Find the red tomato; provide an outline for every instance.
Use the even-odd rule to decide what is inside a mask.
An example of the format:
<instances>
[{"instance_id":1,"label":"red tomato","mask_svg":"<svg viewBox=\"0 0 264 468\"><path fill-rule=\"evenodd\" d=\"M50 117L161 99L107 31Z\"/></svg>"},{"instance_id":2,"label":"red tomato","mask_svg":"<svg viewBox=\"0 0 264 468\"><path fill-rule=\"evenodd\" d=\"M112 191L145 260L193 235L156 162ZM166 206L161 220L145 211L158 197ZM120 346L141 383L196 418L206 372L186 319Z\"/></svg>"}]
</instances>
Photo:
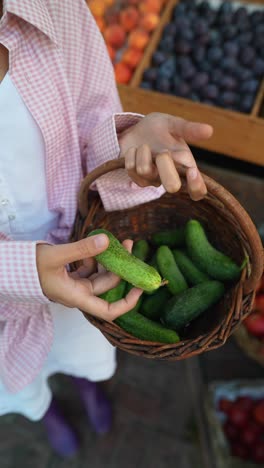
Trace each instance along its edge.
<instances>
[{"instance_id":1,"label":"red tomato","mask_svg":"<svg viewBox=\"0 0 264 468\"><path fill-rule=\"evenodd\" d=\"M260 338L264 337L264 316L259 314L255 312L253 312L245 319L243 323L244 323L249 333L250 333L255 336Z\"/></svg>"},{"instance_id":2,"label":"red tomato","mask_svg":"<svg viewBox=\"0 0 264 468\"><path fill-rule=\"evenodd\" d=\"M248 448L244 445L238 442L234 442L231 447L232 455L240 458L245 460L249 458L249 452Z\"/></svg>"},{"instance_id":3,"label":"red tomato","mask_svg":"<svg viewBox=\"0 0 264 468\"><path fill-rule=\"evenodd\" d=\"M229 418L230 422L240 429L245 427L247 425L249 413L248 410L246 410L242 408L240 408L238 404L235 403L231 409L229 413Z\"/></svg>"},{"instance_id":4,"label":"red tomato","mask_svg":"<svg viewBox=\"0 0 264 468\"><path fill-rule=\"evenodd\" d=\"M226 436L229 441L233 441L237 439L238 439L240 430L228 420L226 420L223 426L223 430Z\"/></svg>"},{"instance_id":5,"label":"red tomato","mask_svg":"<svg viewBox=\"0 0 264 468\"><path fill-rule=\"evenodd\" d=\"M256 403L254 410L253 408L253 415L256 422L263 426L264 426L264 400L262 400Z\"/></svg>"},{"instance_id":6,"label":"red tomato","mask_svg":"<svg viewBox=\"0 0 264 468\"><path fill-rule=\"evenodd\" d=\"M259 437L262 431L262 428L254 422L250 421L246 427L243 430L240 436L240 440L246 445L248 446L252 446L255 444Z\"/></svg>"},{"instance_id":7,"label":"red tomato","mask_svg":"<svg viewBox=\"0 0 264 468\"><path fill-rule=\"evenodd\" d=\"M253 408L255 404L255 402L251 397L247 396L241 396L236 399L236 405L240 408L250 412Z\"/></svg>"},{"instance_id":8,"label":"red tomato","mask_svg":"<svg viewBox=\"0 0 264 468\"><path fill-rule=\"evenodd\" d=\"M228 414L233 405L233 403L232 401L225 398L221 398L218 403L218 409L223 412L223 413Z\"/></svg>"}]
</instances>

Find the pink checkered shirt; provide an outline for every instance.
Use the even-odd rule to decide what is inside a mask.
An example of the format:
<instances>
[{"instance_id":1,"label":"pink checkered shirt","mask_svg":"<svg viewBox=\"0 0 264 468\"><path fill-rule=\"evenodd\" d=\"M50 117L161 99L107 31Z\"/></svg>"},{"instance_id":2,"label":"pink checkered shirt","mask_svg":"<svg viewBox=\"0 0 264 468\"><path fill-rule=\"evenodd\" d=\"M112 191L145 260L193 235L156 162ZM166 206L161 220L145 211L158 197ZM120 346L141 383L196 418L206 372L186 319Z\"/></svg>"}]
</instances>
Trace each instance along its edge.
<instances>
[{"instance_id":1,"label":"pink checkered shirt","mask_svg":"<svg viewBox=\"0 0 264 468\"><path fill-rule=\"evenodd\" d=\"M49 235L47 240L54 243L67 242L76 213L76 197L83 174L110 159L117 158L120 152L117 134L137 122L142 116L122 112L115 84L112 67L102 38L84 0L5 0L3 16L0 25L0 41L9 51L9 73L20 94L42 131L46 150L46 177L49 209L59 212L59 225ZM31 382L40 371L51 347L53 336L53 325L48 306L49 301L44 295L40 286L36 263L36 242L15 241L0 232L0 324L1 328L0 355L1 379L11 393L16 393ZM106 209L111 210L132 206L160 196L163 190L152 188L145 189L135 188L123 170L102 177L96 184Z\"/></svg>"}]
</instances>

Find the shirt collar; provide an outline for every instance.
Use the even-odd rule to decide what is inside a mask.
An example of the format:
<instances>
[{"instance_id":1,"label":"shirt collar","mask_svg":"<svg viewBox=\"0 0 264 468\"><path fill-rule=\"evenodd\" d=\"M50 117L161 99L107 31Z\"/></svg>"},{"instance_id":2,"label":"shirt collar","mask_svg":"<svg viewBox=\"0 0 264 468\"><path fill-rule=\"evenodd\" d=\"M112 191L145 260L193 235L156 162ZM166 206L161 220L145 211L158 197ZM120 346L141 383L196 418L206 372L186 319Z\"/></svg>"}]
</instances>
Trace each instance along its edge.
<instances>
[{"instance_id":1,"label":"shirt collar","mask_svg":"<svg viewBox=\"0 0 264 468\"><path fill-rule=\"evenodd\" d=\"M53 24L47 6L43 0L3 0L3 13L8 12L13 14L21 18L34 26L50 38L53 42L57 44L57 40Z\"/></svg>"}]
</instances>

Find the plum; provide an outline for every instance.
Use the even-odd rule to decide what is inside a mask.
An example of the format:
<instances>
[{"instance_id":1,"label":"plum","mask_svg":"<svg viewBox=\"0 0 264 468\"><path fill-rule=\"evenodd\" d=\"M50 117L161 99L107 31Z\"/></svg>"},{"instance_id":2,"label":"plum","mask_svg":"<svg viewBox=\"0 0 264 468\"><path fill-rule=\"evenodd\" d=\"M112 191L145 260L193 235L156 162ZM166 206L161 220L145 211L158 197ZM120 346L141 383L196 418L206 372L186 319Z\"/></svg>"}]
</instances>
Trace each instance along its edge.
<instances>
[{"instance_id":1,"label":"plum","mask_svg":"<svg viewBox=\"0 0 264 468\"><path fill-rule=\"evenodd\" d=\"M212 29L210 32L210 41L209 41L211 46L218 45L222 43L222 39L220 31L216 29Z\"/></svg>"},{"instance_id":2,"label":"plum","mask_svg":"<svg viewBox=\"0 0 264 468\"><path fill-rule=\"evenodd\" d=\"M233 14L233 19L235 23L239 23L243 21L248 19L248 12L246 8L244 7L240 7L236 9Z\"/></svg>"},{"instance_id":3,"label":"plum","mask_svg":"<svg viewBox=\"0 0 264 468\"><path fill-rule=\"evenodd\" d=\"M221 32L224 39L228 40L236 37L237 35L237 30L236 26L232 25L226 25L228 26L224 26L221 28Z\"/></svg>"},{"instance_id":4,"label":"plum","mask_svg":"<svg viewBox=\"0 0 264 468\"><path fill-rule=\"evenodd\" d=\"M198 6L199 14L200 12L203 17L208 11L211 11L211 7L208 1L205 0L201 2Z\"/></svg>"},{"instance_id":5,"label":"plum","mask_svg":"<svg viewBox=\"0 0 264 468\"><path fill-rule=\"evenodd\" d=\"M205 86L204 86L202 90L202 95L206 98L212 100L213 100L217 99L219 94L219 90L217 86L214 84L209 84Z\"/></svg>"},{"instance_id":6,"label":"plum","mask_svg":"<svg viewBox=\"0 0 264 468\"><path fill-rule=\"evenodd\" d=\"M192 30L187 28L178 32L178 37L181 39L185 40L189 42L193 41L194 37L194 34Z\"/></svg>"},{"instance_id":7,"label":"plum","mask_svg":"<svg viewBox=\"0 0 264 468\"><path fill-rule=\"evenodd\" d=\"M194 66L192 65L188 66L181 67L181 77L184 79L188 80L193 78L196 72L196 70Z\"/></svg>"},{"instance_id":8,"label":"plum","mask_svg":"<svg viewBox=\"0 0 264 468\"><path fill-rule=\"evenodd\" d=\"M221 82L221 87L225 88L226 90L230 90L230 91L234 90L238 87L238 83L236 79L234 77L226 75L224 75Z\"/></svg>"},{"instance_id":9,"label":"plum","mask_svg":"<svg viewBox=\"0 0 264 468\"><path fill-rule=\"evenodd\" d=\"M243 46L245 45L249 45L252 42L253 38L253 33L250 31L246 32L244 32L240 34L237 35L236 39L237 43Z\"/></svg>"},{"instance_id":10,"label":"plum","mask_svg":"<svg viewBox=\"0 0 264 468\"><path fill-rule=\"evenodd\" d=\"M169 22L164 28L163 33L163 37L166 37L167 35L171 36L175 36L177 32L177 25L173 22Z\"/></svg>"},{"instance_id":11,"label":"plum","mask_svg":"<svg viewBox=\"0 0 264 468\"><path fill-rule=\"evenodd\" d=\"M232 41L226 41L223 46L223 50L226 55L229 56L235 57L238 55L240 47L239 46L238 42Z\"/></svg>"},{"instance_id":12,"label":"plum","mask_svg":"<svg viewBox=\"0 0 264 468\"><path fill-rule=\"evenodd\" d=\"M155 66L159 66L166 61L167 57L168 59L168 54L167 54L163 51L158 50L154 52L152 59L152 61Z\"/></svg>"},{"instance_id":13,"label":"plum","mask_svg":"<svg viewBox=\"0 0 264 468\"><path fill-rule=\"evenodd\" d=\"M198 72L191 82L191 86L193 90L199 90L203 87L207 85L209 81L209 77L207 73L203 72Z\"/></svg>"},{"instance_id":14,"label":"plum","mask_svg":"<svg viewBox=\"0 0 264 468\"><path fill-rule=\"evenodd\" d=\"M219 68L214 68L211 73L210 81L215 84L220 85L222 82L225 75L223 71Z\"/></svg>"},{"instance_id":15,"label":"plum","mask_svg":"<svg viewBox=\"0 0 264 468\"><path fill-rule=\"evenodd\" d=\"M168 52L173 52L175 47L175 40L173 36L166 36L162 38L159 44L159 48L161 51Z\"/></svg>"},{"instance_id":16,"label":"plum","mask_svg":"<svg viewBox=\"0 0 264 468\"><path fill-rule=\"evenodd\" d=\"M201 19L200 19L196 21L196 22L193 26L194 33L198 36L202 36L207 34L208 32L208 26L205 20Z\"/></svg>"},{"instance_id":17,"label":"plum","mask_svg":"<svg viewBox=\"0 0 264 468\"><path fill-rule=\"evenodd\" d=\"M242 93L255 93L257 90L259 85L259 81L254 79L250 79L252 80L247 80L242 83L240 87L241 94Z\"/></svg>"},{"instance_id":18,"label":"plum","mask_svg":"<svg viewBox=\"0 0 264 468\"><path fill-rule=\"evenodd\" d=\"M252 70L248 68L238 67L237 66L236 72L236 76L240 81L249 80L251 77L252 79L253 74Z\"/></svg>"},{"instance_id":19,"label":"plum","mask_svg":"<svg viewBox=\"0 0 264 468\"><path fill-rule=\"evenodd\" d=\"M187 41L183 39L179 39L181 40L176 41L175 45L175 49L177 53L185 55L189 54L191 52L192 48L191 42Z\"/></svg>"},{"instance_id":20,"label":"plum","mask_svg":"<svg viewBox=\"0 0 264 468\"><path fill-rule=\"evenodd\" d=\"M259 10L254 10L250 15L250 20L253 27L257 26L259 24L263 24L264 22L264 17L263 13Z\"/></svg>"},{"instance_id":21,"label":"plum","mask_svg":"<svg viewBox=\"0 0 264 468\"><path fill-rule=\"evenodd\" d=\"M219 104L220 104L224 106L233 106L238 101L239 97L237 94L231 91L225 91L221 93L219 97Z\"/></svg>"},{"instance_id":22,"label":"plum","mask_svg":"<svg viewBox=\"0 0 264 468\"><path fill-rule=\"evenodd\" d=\"M229 15L233 12L233 8L231 2L228 0L226 0L222 2L220 7L219 10L218 9L220 15L223 14Z\"/></svg>"},{"instance_id":23,"label":"plum","mask_svg":"<svg viewBox=\"0 0 264 468\"><path fill-rule=\"evenodd\" d=\"M165 77L159 77L156 82L155 89L160 92L165 93L170 93L171 87L171 80Z\"/></svg>"},{"instance_id":24,"label":"plum","mask_svg":"<svg viewBox=\"0 0 264 468\"><path fill-rule=\"evenodd\" d=\"M212 63L216 63L220 61L223 55L223 53L222 48L215 46L216 47L211 47L208 49L207 56L208 61Z\"/></svg>"},{"instance_id":25,"label":"plum","mask_svg":"<svg viewBox=\"0 0 264 468\"><path fill-rule=\"evenodd\" d=\"M176 71L176 59L174 56L170 56L159 68L159 72L158 70L159 77L169 78L167 79L169 79L173 77Z\"/></svg>"},{"instance_id":26,"label":"plum","mask_svg":"<svg viewBox=\"0 0 264 468\"><path fill-rule=\"evenodd\" d=\"M240 56L240 61L243 65L247 66L252 64L254 61L256 56L254 48L249 46L245 46L241 51Z\"/></svg>"},{"instance_id":27,"label":"plum","mask_svg":"<svg viewBox=\"0 0 264 468\"><path fill-rule=\"evenodd\" d=\"M202 45L206 45L210 43L210 35L208 30L208 33L207 33L203 35L198 36L195 41L197 41L197 44Z\"/></svg>"},{"instance_id":28,"label":"plum","mask_svg":"<svg viewBox=\"0 0 264 468\"><path fill-rule=\"evenodd\" d=\"M180 15L185 15L187 11L187 4L182 2L180 3L178 3L174 9L173 13L173 17L175 18L179 16Z\"/></svg>"},{"instance_id":29,"label":"plum","mask_svg":"<svg viewBox=\"0 0 264 468\"><path fill-rule=\"evenodd\" d=\"M236 59L232 57L224 57L221 63L223 70L233 72L235 71L238 65Z\"/></svg>"},{"instance_id":30,"label":"plum","mask_svg":"<svg viewBox=\"0 0 264 468\"><path fill-rule=\"evenodd\" d=\"M187 83L183 82L178 86L179 87L174 88L175 94L181 97L188 97L191 91L191 89L190 87Z\"/></svg>"},{"instance_id":31,"label":"plum","mask_svg":"<svg viewBox=\"0 0 264 468\"><path fill-rule=\"evenodd\" d=\"M210 73L212 68L210 63L206 60L205 60L199 64L199 71L204 72L209 74Z\"/></svg>"},{"instance_id":32,"label":"plum","mask_svg":"<svg viewBox=\"0 0 264 468\"><path fill-rule=\"evenodd\" d=\"M254 63L253 68L253 69L255 76L262 78L264 75L264 59L260 58L257 58Z\"/></svg>"},{"instance_id":33,"label":"plum","mask_svg":"<svg viewBox=\"0 0 264 468\"><path fill-rule=\"evenodd\" d=\"M143 74L143 81L146 82L155 82L157 78L158 74L158 69L154 67L150 67L145 70Z\"/></svg>"},{"instance_id":34,"label":"plum","mask_svg":"<svg viewBox=\"0 0 264 468\"><path fill-rule=\"evenodd\" d=\"M206 50L204 46L198 45L200 46L195 47L195 48L192 53L192 56L195 62L199 64L201 62L205 59L206 54Z\"/></svg>"}]
</instances>

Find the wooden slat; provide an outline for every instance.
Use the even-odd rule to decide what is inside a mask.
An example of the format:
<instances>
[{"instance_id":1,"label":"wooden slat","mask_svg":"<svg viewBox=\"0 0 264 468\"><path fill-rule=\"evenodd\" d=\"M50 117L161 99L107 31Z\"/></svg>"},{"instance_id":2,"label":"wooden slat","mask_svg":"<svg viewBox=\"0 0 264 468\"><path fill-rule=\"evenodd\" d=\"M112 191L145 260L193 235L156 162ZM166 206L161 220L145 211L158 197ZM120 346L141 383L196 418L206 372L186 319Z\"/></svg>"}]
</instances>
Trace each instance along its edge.
<instances>
[{"instance_id":1,"label":"wooden slat","mask_svg":"<svg viewBox=\"0 0 264 468\"><path fill-rule=\"evenodd\" d=\"M259 116L262 103L263 103L264 97L264 78L261 84L258 92L257 95L254 106L253 107L251 114L253 116Z\"/></svg>"}]
</instances>

